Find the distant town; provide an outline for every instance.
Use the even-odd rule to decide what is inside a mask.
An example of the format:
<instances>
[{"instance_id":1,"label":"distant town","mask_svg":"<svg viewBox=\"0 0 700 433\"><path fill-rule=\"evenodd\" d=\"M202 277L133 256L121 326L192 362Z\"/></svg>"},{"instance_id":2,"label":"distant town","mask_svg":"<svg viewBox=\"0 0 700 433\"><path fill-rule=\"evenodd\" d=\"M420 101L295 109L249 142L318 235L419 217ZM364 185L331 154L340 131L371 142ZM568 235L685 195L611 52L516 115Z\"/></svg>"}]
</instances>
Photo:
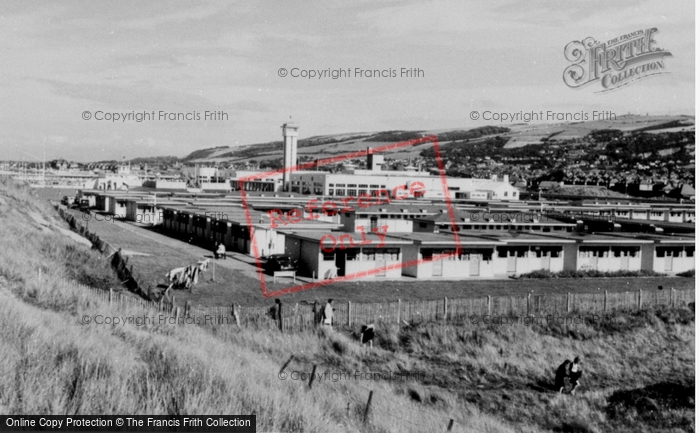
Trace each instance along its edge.
<instances>
[{"instance_id":1,"label":"distant town","mask_svg":"<svg viewBox=\"0 0 700 433\"><path fill-rule=\"evenodd\" d=\"M660 200L695 200L695 144L694 117L653 118L645 122L643 115L626 124L622 115L621 128L616 130L614 122L608 122L605 129L593 129L572 134L571 129L591 122L537 130L534 134L523 125L508 127L485 127L436 133L446 176L456 178L487 179L506 176L512 186L523 194L568 195L641 198ZM280 169L283 165L282 141L236 148L220 147L196 151L182 158L171 156L140 158L85 163L58 159L43 161L5 161L0 164L0 172L23 179L33 184L60 187L95 188L104 183L109 189L120 189L124 186L143 186L143 182L179 181L175 187L206 190L230 191L235 189L237 173ZM425 137L430 134L423 131L390 131L379 133L350 136L346 135L313 137L299 141L299 155L294 162L302 164L336 154L343 149L360 150L388 143ZM421 172L438 175L438 167L432 146L424 144L415 148L415 152L385 152L380 169L389 172ZM336 164L327 164L314 169L333 173L367 168L365 158L355 158Z\"/></svg>"}]
</instances>

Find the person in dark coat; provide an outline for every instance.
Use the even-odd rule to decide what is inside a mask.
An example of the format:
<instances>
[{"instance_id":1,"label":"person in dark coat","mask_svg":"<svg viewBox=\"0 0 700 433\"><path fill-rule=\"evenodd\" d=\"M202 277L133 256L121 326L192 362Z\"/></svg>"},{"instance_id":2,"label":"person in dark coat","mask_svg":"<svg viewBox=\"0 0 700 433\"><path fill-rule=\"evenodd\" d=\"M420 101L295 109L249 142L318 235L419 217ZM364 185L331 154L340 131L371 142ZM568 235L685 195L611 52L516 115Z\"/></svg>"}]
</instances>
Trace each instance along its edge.
<instances>
[{"instance_id":1,"label":"person in dark coat","mask_svg":"<svg viewBox=\"0 0 700 433\"><path fill-rule=\"evenodd\" d=\"M564 389L565 385L565 378L569 376L569 368L571 364L570 360L566 359L558 368L556 372L555 381L555 389L558 393L562 393Z\"/></svg>"},{"instance_id":2,"label":"person in dark coat","mask_svg":"<svg viewBox=\"0 0 700 433\"><path fill-rule=\"evenodd\" d=\"M368 325L363 325L361 329L360 340L362 346L368 343L370 348L373 348L373 341L375 334L375 328L373 323Z\"/></svg>"},{"instance_id":3,"label":"person in dark coat","mask_svg":"<svg viewBox=\"0 0 700 433\"><path fill-rule=\"evenodd\" d=\"M268 310L270 317L274 320L279 320L281 316L281 311L282 305L280 299L276 298L275 300L275 304Z\"/></svg>"},{"instance_id":4,"label":"person in dark coat","mask_svg":"<svg viewBox=\"0 0 700 433\"><path fill-rule=\"evenodd\" d=\"M323 319L323 309L320 304L317 300L314 300L312 310L313 314L314 326L317 326L322 323Z\"/></svg>"}]
</instances>

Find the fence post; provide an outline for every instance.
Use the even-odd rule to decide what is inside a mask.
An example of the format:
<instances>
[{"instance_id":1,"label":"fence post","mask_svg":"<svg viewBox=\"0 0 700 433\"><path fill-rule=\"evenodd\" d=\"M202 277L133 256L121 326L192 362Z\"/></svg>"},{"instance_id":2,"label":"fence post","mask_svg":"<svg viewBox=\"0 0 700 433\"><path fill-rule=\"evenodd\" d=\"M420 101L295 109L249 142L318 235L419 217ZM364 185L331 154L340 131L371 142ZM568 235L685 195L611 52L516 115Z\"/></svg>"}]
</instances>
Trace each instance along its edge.
<instances>
[{"instance_id":1,"label":"fence post","mask_svg":"<svg viewBox=\"0 0 700 433\"><path fill-rule=\"evenodd\" d=\"M400 324L401 322L401 299L398 299L398 308L397 319L397 323Z\"/></svg>"},{"instance_id":2,"label":"fence post","mask_svg":"<svg viewBox=\"0 0 700 433\"><path fill-rule=\"evenodd\" d=\"M569 292L567 292L567 313L570 313L571 311L571 293Z\"/></svg>"},{"instance_id":3,"label":"fence post","mask_svg":"<svg viewBox=\"0 0 700 433\"><path fill-rule=\"evenodd\" d=\"M278 323L279 329L282 333L283 331L283 313L282 302L280 301L278 305Z\"/></svg>"},{"instance_id":4,"label":"fence post","mask_svg":"<svg viewBox=\"0 0 700 433\"><path fill-rule=\"evenodd\" d=\"M370 391L368 399L365 410L363 419L363 423L367 423L368 416L370 409L371 404L373 395L373 391Z\"/></svg>"},{"instance_id":5,"label":"fence post","mask_svg":"<svg viewBox=\"0 0 700 433\"><path fill-rule=\"evenodd\" d=\"M112 306L113 296L113 290L110 286L109 293L109 303L110 307Z\"/></svg>"},{"instance_id":6,"label":"fence post","mask_svg":"<svg viewBox=\"0 0 700 433\"><path fill-rule=\"evenodd\" d=\"M238 312L237 312L235 307L235 303L232 303L231 308L231 313L234 318L235 321L238 329L240 330L241 329L240 322L240 318Z\"/></svg>"},{"instance_id":7,"label":"fence post","mask_svg":"<svg viewBox=\"0 0 700 433\"><path fill-rule=\"evenodd\" d=\"M527 316L530 316L531 314L531 295L529 292L527 295Z\"/></svg>"},{"instance_id":8,"label":"fence post","mask_svg":"<svg viewBox=\"0 0 700 433\"><path fill-rule=\"evenodd\" d=\"M279 372L278 375L282 375L281 374L287 367L292 361L294 357L294 355L291 355L288 360L284 363Z\"/></svg>"},{"instance_id":9,"label":"fence post","mask_svg":"<svg viewBox=\"0 0 700 433\"><path fill-rule=\"evenodd\" d=\"M606 289L604 292L604 313L607 313L608 305L608 292Z\"/></svg>"},{"instance_id":10,"label":"fence post","mask_svg":"<svg viewBox=\"0 0 700 433\"><path fill-rule=\"evenodd\" d=\"M671 288L670 293L670 303L671 307L673 307L675 306L675 302L674 295L675 290L672 286Z\"/></svg>"},{"instance_id":11,"label":"fence post","mask_svg":"<svg viewBox=\"0 0 700 433\"><path fill-rule=\"evenodd\" d=\"M443 316L443 320L445 321L447 320L448 302L448 298L446 297L444 297Z\"/></svg>"},{"instance_id":12,"label":"fence post","mask_svg":"<svg viewBox=\"0 0 700 433\"><path fill-rule=\"evenodd\" d=\"M351 306L351 301L348 301L348 310L347 308L348 313L347 324L349 328L351 325L351 310L352 304Z\"/></svg>"},{"instance_id":13,"label":"fence post","mask_svg":"<svg viewBox=\"0 0 700 433\"><path fill-rule=\"evenodd\" d=\"M491 297L490 295L487 295L487 315L491 315L492 306L492 302Z\"/></svg>"},{"instance_id":14,"label":"fence post","mask_svg":"<svg viewBox=\"0 0 700 433\"><path fill-rule=\"evenodd\" d=\"M643 295L642 289L639 289L638 307L639 310L643 309L642 308L643 303L642 298L642 293Z\"/></svg>"},{"instance_id":15,"label":"fence post","mask_svg":"<svg viewBox=\"0 0 700 433\"><path fill-rule=\"evenodd\" d=\"M453 424L454 426L454 420L452 419L450 419L448 424L447 431L447 432L451 432L452 430Z\"/></svg>"},{"instance_id":16,"label":"fence post","mask_svg":"<svg viewBox=\"0 0 700 433\"><path fill-rule=\"evenodd\" d=\"M180 312L180 307L176 307L175 312L176 324L180 323L179 322Z\"/></svg>"},{"instance_id":17,"label":"fence post","mask_svg":"<svg viewBox=\"0 0 700 433\"><path fill-rule=\"evenodd\" d=\"M315 365L314 363L312 370L311 376L309 380L309 389L313 388L312 387L312 384L314 379L317 367L316 363Z\"/></svg>"}]
</instances>

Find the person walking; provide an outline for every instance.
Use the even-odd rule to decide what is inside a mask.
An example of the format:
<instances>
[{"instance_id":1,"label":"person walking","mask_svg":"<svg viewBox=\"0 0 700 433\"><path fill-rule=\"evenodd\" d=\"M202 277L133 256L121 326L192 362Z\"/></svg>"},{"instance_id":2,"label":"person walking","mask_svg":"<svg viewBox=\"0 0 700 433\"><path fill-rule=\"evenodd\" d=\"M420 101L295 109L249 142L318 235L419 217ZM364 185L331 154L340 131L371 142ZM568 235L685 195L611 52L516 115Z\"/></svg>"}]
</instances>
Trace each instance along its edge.
<instances>
[{"instance_id":1,"label":"person walking","mask_svg":"<svg viewBox=\"0 0 700 433\"><path fill-rule=\"evenodd\" d=\"M312 309L313 315L313 321L314 327L316 327L323 322L323 309L320 304L317 300L314 300Z\"/></svg>"},{"instance_id":2,"label":"person walking","mask_svg":"<svg viewBox=\"0 0 700 433\"><path fill-rule=\"evenodd\" d=\"M368 325L363 325L361 329L360 340L361 346L365 346L365 343L369 345L370 349L373 348L373 340L375 336L375 328L373 323Z\"/></svg>"},{"instance_id":3,"label":"person walking","mask_svg":"<svg viewBox=\"0 0 700 433\"><path fill-rule=\"evenodd\" d=\"M328 299L328 301L324 308L323 313L323 324L327 326L332 327L333 321L334 312L335 310L332 305L333 300L332 299Z\"/></svg>"},{"instance_id":4,"label":"person walking","mask_svg":"<svg viewBox=\"0 0 700 433\"><path fill-rule=\"evenodd\" d=\"M580 385L580 379L582 375L582 368L580 364L580 358L576 356L572 364L571 364L569 376L571 385L572 385L571 394L574 395L577 389Z\"/></svg>"},{"instance_id":5,"label":"person walking","mask_svg":"<svg viewBox=\"0 0 700 433\"><path fill-rule=\"evenodd\" d=\"M565 385L565 378L569 376L569 368L571 364L570 360L566 359L558 368L556 372L555 379L555 390L559 393L563 393Z\"/></svg>"},{"instance_id":6,"label":"person walking","mask_svg":"<svg viewBox=\"0 0 700 433\"><path fill-rule=\"evenodd\" d=\"M226 259L226 248L224 244L219 242L217 250L218 256L224 259Z\"/></svg>"}]
</instances>

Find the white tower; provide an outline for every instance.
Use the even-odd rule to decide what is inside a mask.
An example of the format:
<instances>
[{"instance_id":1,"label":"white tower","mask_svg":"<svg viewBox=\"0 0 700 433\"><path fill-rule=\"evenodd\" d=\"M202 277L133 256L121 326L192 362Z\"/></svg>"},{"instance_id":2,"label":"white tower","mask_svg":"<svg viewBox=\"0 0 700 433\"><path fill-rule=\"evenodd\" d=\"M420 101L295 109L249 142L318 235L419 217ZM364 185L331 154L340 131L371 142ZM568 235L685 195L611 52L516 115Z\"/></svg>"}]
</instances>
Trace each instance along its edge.
<instances>
[{"instance_id":1,"label":"white tower","mask_svg":"<svg viewBox=\"0 0 700 433\"><path fill-rule=\"evenodd\" d=\"M298 125L294 123L284 123L282 127L284 142L284 157L283 162L285 170L283 174L283 191L291 192L291 183L290 181L292 169L297 165L297 151Z\"/></svg>"}]
</instances>

